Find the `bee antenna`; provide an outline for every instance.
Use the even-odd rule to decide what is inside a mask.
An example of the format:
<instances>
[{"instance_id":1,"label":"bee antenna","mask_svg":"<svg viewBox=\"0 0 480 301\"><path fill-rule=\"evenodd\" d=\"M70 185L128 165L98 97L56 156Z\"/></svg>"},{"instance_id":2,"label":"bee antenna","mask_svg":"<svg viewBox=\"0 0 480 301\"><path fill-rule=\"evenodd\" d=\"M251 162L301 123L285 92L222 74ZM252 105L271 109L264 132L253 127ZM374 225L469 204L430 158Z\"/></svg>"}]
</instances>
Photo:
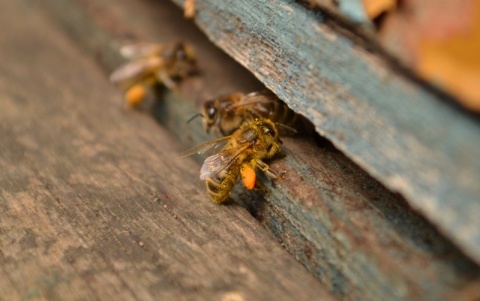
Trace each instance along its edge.
<instances>
[{"instance_id":1,"label":"bee antenna","mask_svg":"<svg viewBox=\"0 0 480 301\"><path fill-rule=\"evenodd\" d=\"M282 127L291 131L293 132L291 133L297 134L297 130L291 127L281 123L275 123L277 127Z\"/></svg>"},{"instance_id":2,"label":"bee antenna","mask_svg":"<svg viewBox=\"0 0 480 301\"><path fill-rule=\"evenodd\" d=\"M199 116L201 116L203 118L205 117L200 113L196 113L196 114L192 116L192 117L187 120L187 124L189 123L193 120Z\"/></svg>"}]
</instances>

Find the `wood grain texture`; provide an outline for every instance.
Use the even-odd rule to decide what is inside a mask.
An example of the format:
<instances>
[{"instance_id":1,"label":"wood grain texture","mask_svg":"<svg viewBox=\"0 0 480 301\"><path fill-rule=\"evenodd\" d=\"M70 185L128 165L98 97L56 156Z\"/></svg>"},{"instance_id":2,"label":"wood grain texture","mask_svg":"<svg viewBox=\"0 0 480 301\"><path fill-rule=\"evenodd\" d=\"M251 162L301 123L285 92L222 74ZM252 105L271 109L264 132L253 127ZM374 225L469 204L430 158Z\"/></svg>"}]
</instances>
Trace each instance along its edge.
<instances>
[{"instance_id":1,"label":"wood grain texture","mask_svg":"<svg viewBox=\"0 0 480 301\"><path fill-rule=\"evenodd\" d=\"M287 177L273 186L269 196L262 198L239 189L233 198L247 207L278 239L287 249L342 300L432 300L447 299L453 295L463 294L456 300L468 300L467 296L479 292L475 289L480 273L478 266L471 262L424 220L411 210L401 197L393 195L330 145L321 139L316 143L308 139L285 139L286 158L271 164L276 170L287 170ZM185 149L208 139L198 120L189 124L185 122L200 109L195 104L206 98L237 90L248 92L260 86L248 72L236 65L211 44L205 43L205 38L195 27L181 21L182 13L166 1L62 1L50 0L47 10L85 50L94 55L108 72L119 62L116 56L118 41L125 37L149 41L167 41L181 39L192 43L199 53L201 73L197 76L184 81L178 94L165 91L150 111L160 123L170 130ZM117 95L118 106L121 102L121 95ZM200 182L196 177L192 181Z\"/></svg>"},{"instance_id":2,"label":"wood grain texture","mask_svg":"<svg viewBox=\"0 0 480 301\"><path fill-rule=\"evenodd\" d=\"M183 149L167 131L145 115L126 113L117 102L120 96L91 58L61 31L43 18L36 3L28 1L4 2L0 14L2 55L9 59L3 61L0 71L0 179L0 300L296 300L331 299L323 286L284 250L245 209L239 206L216 206L204 195L202 183L196 181L198 164L177 155Z\"/></svg>"},{"instance_id":3,"label":"wood grain texture","mask_svg":"<svg viewBox=\"0 0 480 301\"><path fill-rule=\"evenodd\" d=\"M196 22L209 38L249 70L293 109L309 118L315 125L318 132L333 142L336 147L390 189L402 194L413 208L425 216L478 263L480 263L480 203L479 199L480 193L480 124L478 118L468 114L459 108L450 100L401 74L386 61L364 49L323 23L321 17L292 1L286 0L262 1L228 1L206 0L198 3L197 8ZM179 6L183 0L174 0Z\"/></svg>"}]
</instances>

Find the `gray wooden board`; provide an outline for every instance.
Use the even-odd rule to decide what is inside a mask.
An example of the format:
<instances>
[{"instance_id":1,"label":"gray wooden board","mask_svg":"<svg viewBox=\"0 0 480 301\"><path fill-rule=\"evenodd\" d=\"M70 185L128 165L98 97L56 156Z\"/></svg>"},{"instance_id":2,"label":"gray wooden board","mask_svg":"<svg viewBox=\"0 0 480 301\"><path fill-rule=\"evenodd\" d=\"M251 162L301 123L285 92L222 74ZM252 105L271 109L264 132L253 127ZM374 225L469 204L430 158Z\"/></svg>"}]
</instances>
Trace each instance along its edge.
<instances>
[{"instance_id":1,"label":"gray wooden board","mask_svg":"<svg viewBox=\"0 0 480 301\"><path fill-rule=\"evenodd\" d=\"M321 16L290 0L256 0L238 1L204 0L197 3L196 22L209 38L249 70L293 109L304 115L314 123L318 132L333 142L335 146L390 189L401 193L412 207L424 215L477 262L480 263L480 128L479 119L469 115L439 95L400 74L379 56L364 49L322 22ZM174 0L178 5L183 4L183 0Z\"/></svg>"},{"instance_id":2,"label":"gray wooden board","mask_svg":"<svg viewBox=\"0 0 480 301\"><path fill-rule=\"evenodd\" d=\"M178 156L182 148L167 131L146 115L127 113L118 105L119 95L95 63L55 26L46 21L31 1L6 1L0 11L0 45L4 59L0 71L0 232L0 300L311 300L315 299L332 300L325 288L282 248L268 232L240 205L216 206L205 196L203 184L197 180L198 163Z\"/></svg>"},{"instance_id":3,"label":"gray wooden board","mask_svg":"<svg viewBox=\"0 0 480 301\"><path fill-rule=\"evenodd\" d=\"M327 143L319 147L307 139L285 139L286 158L272 163L273 168L287 171L287 177L273 186L270 195L263 199L257 195L247 194L239 187L233 198L247 207L279 240L282 245L343 300L433 300L446 299L467 300L472 293L480 294L478 287L479 268L465 257L424 220L413 212L399 196L393 195ZM184 81L179 94L166 92L151 110L158 120L173 133L186 149L209 138L201 128L199 119L187 125L186 120L199 110L194 104L205 98L236 90L250 91L259 84L242 69L205 40L201 33L185 21L181 22L181 11L164 1L66 1L60 2L51 0L47 10L61 23L74 40L87 51L95 55L108 72L119 62L114 45L125 36L151 41L169 41L168 39L182 39L193 43L199 54L201 73L197 76ZM117 102L121 106L121 95L117 94Z\"/></svg>"}]
</instances>

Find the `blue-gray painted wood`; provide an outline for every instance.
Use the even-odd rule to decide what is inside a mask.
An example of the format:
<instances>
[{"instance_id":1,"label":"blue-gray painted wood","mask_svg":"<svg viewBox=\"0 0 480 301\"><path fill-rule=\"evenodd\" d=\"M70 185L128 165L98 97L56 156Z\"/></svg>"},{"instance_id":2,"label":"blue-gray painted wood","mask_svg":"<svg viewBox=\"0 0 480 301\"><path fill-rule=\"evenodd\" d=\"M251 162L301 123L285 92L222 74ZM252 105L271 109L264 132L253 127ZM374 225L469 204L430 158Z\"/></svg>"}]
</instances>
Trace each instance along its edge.
<instances>
[{"instance_id":1,"label":"blue-gray painted wood","mask_svg":"<svg viewBox=\"0 0 480 301\"><path fill-rule=\"evenodd\" d=\"M363 7L363 0L301 0L296 2L302 3L306 6L310 8L316 9L320 9L325 12L351 24L362 25L366 25L370 27L370 30L372 24L365 11Z\"/></svg>"},{"instance_id":2,"label":"blue-gray painted wood","mask_svg":"<svg viewBox=\"0 0 480 301\"><path fill-rule=\"evenodd\" d=\"M423 214L445 234L480 264L480 139L480 128L478 120L469 116L445 100L397 72L384 60L362 48L324 24L319 16L294 2L287 0L258 0L234 1L204 0L197 2L196 22L209 38L243 65L296 111L304 115L314 123L318 132L330 140L349 157L389 188L404 195L411 206ZM175 0L178 5L183 0Z\"/></svg>"},{"instance_id":3,"label":"blue-gray painted wood","mask_svg":"<svg viewBox=\"0 0 480 301\"><path fill-rule=\"evenodd\" d=\"M355 23L368 23L369 21L368 17L365 12L363 8L363 4L362 0L342 0L338 1L338 8L341 14L348 18L350 20Z\"/></svg>"}]
</instances>

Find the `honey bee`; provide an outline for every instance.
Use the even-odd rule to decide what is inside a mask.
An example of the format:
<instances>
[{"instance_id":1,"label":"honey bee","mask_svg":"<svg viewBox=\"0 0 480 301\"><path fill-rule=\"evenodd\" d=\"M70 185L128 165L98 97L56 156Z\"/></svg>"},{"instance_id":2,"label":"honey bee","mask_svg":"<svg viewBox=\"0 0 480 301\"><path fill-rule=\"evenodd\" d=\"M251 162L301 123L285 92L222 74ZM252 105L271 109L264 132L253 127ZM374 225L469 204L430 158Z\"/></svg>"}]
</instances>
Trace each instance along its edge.
<instances>
[{"instance_id":1,"label":"honey bee","mask_svg":"<svg viewBox=\"0 0 480 301\"><path fill-rule=\"evenodd\" d=\"M237 129L246 121L261 117L269 119L278 124L282 125L279 129L281 136L288 135L303 129L303 117L297 114L270 91L263 91L246 94L238 92L227 94L205 102L202 107L200 115L203 117L203 125L207 133L212 129L218 131L223 135L229 135Z\"/></svg>"},{"instance_id":2,"label":"honey bee","mask_svg":"<svg viewBox=\"0 0 480 301\"><path fill-rule=\"evenodd\" d=\"M278 130L273 122L265 118L255 118L244 123L231 135L212 140L198 146L182 154L184 157L196 153L205 153L206 151L215 149L223 145L223 148L217 153L207 158L202 165L200 172L200 179L206 181L206 188L213 201L218 204L223 203L229 196L239 176L242 178L242 182L247 189L251 189L258 188L255 170L259 169L265 173L270 179L277 179L281 177L262 160L270 159L281 154L280 142Z\"/></svg>"},{"instance_id":3,"label":"honey bee","mask_svg":"<svg viewBox=\"0 0 480 301\"><path fill-rule=\"evenodd\" d=\"M142 102L150 88L156 84L160 83L170 89L176 89L175 79L182 79L196 72L196 60L193 48L187 44L181 43L164 44L144 43L123 46L120 50L121 55L130 61L114 70L110 76L110 81L118 86L124 91L126 100L128 105L133 107L138 105Z\"/></svg>"}]
</instances>

